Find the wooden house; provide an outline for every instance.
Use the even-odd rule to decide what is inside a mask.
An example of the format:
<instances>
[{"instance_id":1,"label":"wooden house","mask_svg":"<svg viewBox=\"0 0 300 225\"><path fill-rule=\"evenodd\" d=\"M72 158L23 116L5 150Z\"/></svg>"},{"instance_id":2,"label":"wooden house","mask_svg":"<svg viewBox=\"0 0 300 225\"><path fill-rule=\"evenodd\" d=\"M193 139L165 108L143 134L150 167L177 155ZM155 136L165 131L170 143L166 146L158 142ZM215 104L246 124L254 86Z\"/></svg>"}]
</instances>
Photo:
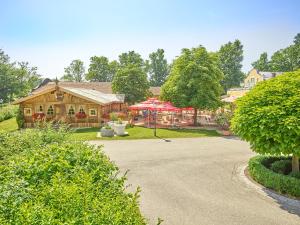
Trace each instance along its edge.
<instances>
[{"instance_id":1,"label":"wooden house","mask_svg":"<svg viewBox=\"0 0 300 225\"><path fill-rule=\"evenodd\" d=\"M103 82L84 83L72 82L49 82L34 90L29 96L20 99L14 102L14 104L19 104L21 112L24 116L25 123L24 124L25 127L33 127L35 120L44 119L47 121L61 121L69 123L73 127L99 127L101 123L107 119L110 112L122 112L126 110L126 106L124 102L125 95L121 94L111 94L111 84Z\"/></svg>"}]
</instances>

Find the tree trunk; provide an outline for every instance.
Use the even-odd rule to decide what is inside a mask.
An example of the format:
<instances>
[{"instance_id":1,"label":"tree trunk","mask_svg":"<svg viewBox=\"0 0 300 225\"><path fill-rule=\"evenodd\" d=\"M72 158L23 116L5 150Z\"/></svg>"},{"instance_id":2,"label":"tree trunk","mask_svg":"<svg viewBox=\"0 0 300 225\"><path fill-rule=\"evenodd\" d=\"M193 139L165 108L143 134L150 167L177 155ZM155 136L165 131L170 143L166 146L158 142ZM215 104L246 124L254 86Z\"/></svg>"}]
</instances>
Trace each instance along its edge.
<instances>
[{"instance_id":1,"label":"tree trunk","mask_svg":"<svg viewBox=\"0 0 300 225\"><path fill-rule=\"evenodd\" d=\"M292 158L292 172L299 172L299 157L295 155L293 155Z\"/></svg>"},{"instance_id":2,"label":"tree trunk","mask_svg":"<svg viewBox=\"0 0 300 225\"><path fill-rule=\"evenodd\" d=\"M197 110L198 109L194 108L194 126L197 126Z\"/></svg>"}]
</instances>

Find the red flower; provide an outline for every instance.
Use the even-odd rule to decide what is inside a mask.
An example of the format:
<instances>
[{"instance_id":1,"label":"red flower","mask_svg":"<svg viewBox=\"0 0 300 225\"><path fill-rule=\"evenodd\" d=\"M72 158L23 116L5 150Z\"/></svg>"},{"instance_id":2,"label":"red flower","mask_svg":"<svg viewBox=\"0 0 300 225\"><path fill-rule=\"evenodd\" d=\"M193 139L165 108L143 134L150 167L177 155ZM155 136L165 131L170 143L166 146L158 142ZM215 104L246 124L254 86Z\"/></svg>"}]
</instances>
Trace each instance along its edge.
<instances>
[{"instance_id":1,"label":"red flower","mask_svg":"<svg viewBox=\"0 0 300 225\"><path fill-rule=\"evenodd\" d=\"M42 112L37 112L39 113L34 113L32 116L33 119L36 120L42 120L45 116L46 115Z\"/></svg>"},{"instance_id":2,"label":"red flower","mask_svg":"<svg viewBox=\"0 0 300 225\"><path fill-rule=\"evenodd\" d=\"M81 119L83 119L87 117L85 113L86 112L79 112L75 114L76 118Z\"/></svg>"}]
</instances>

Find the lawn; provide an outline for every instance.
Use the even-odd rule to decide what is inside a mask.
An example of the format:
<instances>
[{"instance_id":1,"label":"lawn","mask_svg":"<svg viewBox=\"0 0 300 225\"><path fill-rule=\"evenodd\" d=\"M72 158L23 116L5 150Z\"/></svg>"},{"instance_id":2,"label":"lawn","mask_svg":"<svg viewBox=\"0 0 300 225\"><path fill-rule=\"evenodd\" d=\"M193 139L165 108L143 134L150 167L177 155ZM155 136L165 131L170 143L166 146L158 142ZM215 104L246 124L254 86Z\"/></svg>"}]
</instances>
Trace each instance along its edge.
<instances>
[{"instance_id":1,"label":"lawn","mask_svg":"<svg viewBox=\"0 0 300 225\"><path fill-rule=\"evenodd\" d=\"M121 140L142 139L165 138L186 138L199 137L220 136L216 131L212 130L194 129L196 130L184 129L176 129L178 130L170 129L157 129L157 137L154 137L153 133L153 129L134 126L136 127L126 129L129 135L121 137L118 136L109 138L110 137L102 138L97 138L97 133L101 130L98 128L83 128L75 130L73 134L72 132L68 140L80 140L84 141L91 140ZM18 128L15 118L11 118L0 123L0 131L4 131L8 132L17 130Z\"/></svg>"},{"instance_id":2,"label":"lawn","mask_svg":"<svg viewBox=\"0 0 300 225\"><path fill-rule=\"evenodd\" d=\"M194 130L186 129L180 129L176 130L172 129L157 129L157 137L154 137L153 133L153 129L134 126L136 127L126 129L127 133L128 131L128 136L118 137L120 136L113 137L97 138L96 136L99 131L99 128L86 128L78 129L73 133L71 134L70 139L71 140L120 140L141 139L165 138L183 138L202 137L219 136L219 135L216 131L212 130L208 130L198 129Z\"/></svg>"},{"instance_id":3,"label":"lawn","mask_svg":"<svg viewBox=\"0 0 300 225\"><path fill-rule=\"evenodd\" d=\"M13 118L0 122L0 132L3 131L7 132L14 131L18 129L18 125L17 124L15 116L14 118Z\"/></svg>"}]
</instances>

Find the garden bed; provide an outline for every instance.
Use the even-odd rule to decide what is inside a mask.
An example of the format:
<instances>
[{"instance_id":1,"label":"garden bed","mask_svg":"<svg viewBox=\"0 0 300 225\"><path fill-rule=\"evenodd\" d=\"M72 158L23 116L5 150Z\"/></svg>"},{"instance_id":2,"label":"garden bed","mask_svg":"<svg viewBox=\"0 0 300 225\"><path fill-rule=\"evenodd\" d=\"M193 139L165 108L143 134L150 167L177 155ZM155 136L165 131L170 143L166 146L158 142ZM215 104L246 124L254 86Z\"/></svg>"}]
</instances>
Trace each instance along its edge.
<instances>
[{"instance_id":1,"label":"garden bed","mask_svg":"<svg viewBox=\"0 0 300 225\"><path fill-rule=\"evenodd\" d=\"M300 180L299 173L291 173L291 158L285 157L258 156L254 156L256 157L251 158L249 162L249 174L253 179L259 183L264 186L280 193L285 194L289 196L299 198L300 196Z\"/></svg>"}]
</instances>

